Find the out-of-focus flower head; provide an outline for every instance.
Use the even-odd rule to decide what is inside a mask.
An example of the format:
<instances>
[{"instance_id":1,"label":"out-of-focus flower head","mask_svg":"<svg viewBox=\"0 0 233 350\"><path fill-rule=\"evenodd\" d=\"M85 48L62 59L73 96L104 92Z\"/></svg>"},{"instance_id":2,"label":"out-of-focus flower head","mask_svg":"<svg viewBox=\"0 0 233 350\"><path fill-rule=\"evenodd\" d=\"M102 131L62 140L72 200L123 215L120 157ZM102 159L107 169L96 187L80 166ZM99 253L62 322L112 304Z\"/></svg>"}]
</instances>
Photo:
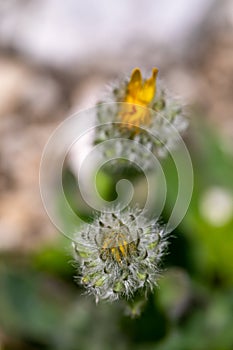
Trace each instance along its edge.
<instances>
[{"instance_id":1,"label":"out-of-focus flower head","mask_svg":"<svg viewBox=\"0 0 233 350\"><path fill-rule=\"evenodd\" d=\"M115 148L106 150L106 152L110 152L113 156L120 157L120 138L126 138L135 141L144 146L154 154L162 157L166 155L168 148L173 148L176 142L177 134L182 131L187 127L187 121L184 115L183 107L181 103L170 95L161 81L157 81L158 69L153 67L151 76L147 79L143 79L141 72L139 68L135 68L129 78L115 84L97 107L97 114L98 122L103 125L96 129L94 144L97 144L103 141L116 138ZM127 154L129 160L136 158L132 147ZM145 160L145 167L150 167L150 159ZM143 156L143 152L137 156ZM135 153L139 152L135 150Z\"/></svg>"},{"instance_id":2,"label":"out-of-focus flower head","mask_svg":"<svg viewBox=\"0 0 233 350\"><path fill-rule=\"evenodd\" d=\"M111 212L102 212L99 218L96 218L92 224L84 226L81 231L77 235L73 245L76 259L79 267L78 280L86 289L89 294L93 294L97 301L102 299L111 301L126 297L127 299L133 296L136 291L141 291L144 293L156 286L158 278L160 261L165 251L167 245L165 227L161 226L157 221L149 221L142 213L139 209L128 209L122 212L115 211Z\"/></svg>"}]
</instances>

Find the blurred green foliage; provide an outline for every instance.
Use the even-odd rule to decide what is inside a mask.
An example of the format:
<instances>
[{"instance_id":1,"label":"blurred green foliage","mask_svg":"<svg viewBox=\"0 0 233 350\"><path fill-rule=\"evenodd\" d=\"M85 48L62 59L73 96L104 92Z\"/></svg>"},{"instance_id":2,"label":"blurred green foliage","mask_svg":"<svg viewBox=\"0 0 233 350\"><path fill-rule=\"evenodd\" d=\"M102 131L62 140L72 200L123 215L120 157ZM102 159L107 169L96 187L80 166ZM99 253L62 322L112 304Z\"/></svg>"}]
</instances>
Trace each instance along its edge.
<instances>
[{"instance_id":1,"label":"blurred green foliage","mask_svg":"<svg viewBox=\"0 0 233 350\"><path fill-rule=\"evenodd\" d=\"M124 302L95 304L93 298L83 295L83 291L74 281L75 270L70 253L70 240L58 236L57 241L31 254L1 254L0 259L0 326L4 343L0 350L28 350L32 349L63 350L125 350L229 350L233 349L233 214L220 225L210 220L203 213L203 198L208 191L217 187L230 194L233 194L233 184L232 180L233 168L232 154L225 148L226 141L211 127L198 120L196 124L192 126L186 142L193 162L195 180L192 201L185 217L170 239L169 253L164 260L164 272L161 277L159 285L154 294L149 296L146 305L137 300L131 305ZM172 160L168 158L163 164L168 184L168 198L163 215L165 223L177 191L177 178ZM88 218L88 208L79 204L72 187L76 185L71 173L67 173L64 178L66 194L75 210L84 218ZM98 188L105 199L112 199L113 181L106 173L99 173L97 179ZM142 306L143 311L140 317L129 317L129 314L137 316Z\"/></svg>"}]
</instances>

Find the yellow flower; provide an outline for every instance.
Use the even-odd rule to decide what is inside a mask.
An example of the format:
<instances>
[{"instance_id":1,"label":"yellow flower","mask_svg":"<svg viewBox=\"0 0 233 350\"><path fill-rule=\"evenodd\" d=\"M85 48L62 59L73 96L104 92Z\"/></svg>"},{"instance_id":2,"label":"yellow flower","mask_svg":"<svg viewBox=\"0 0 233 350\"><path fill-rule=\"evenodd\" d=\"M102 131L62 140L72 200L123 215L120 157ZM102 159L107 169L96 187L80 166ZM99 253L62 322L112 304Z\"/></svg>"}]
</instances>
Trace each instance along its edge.
<instances>
[{"instance_id":1,"label":"yellow flower","mask_svg":"<svg viewBox=\"0 0 233 350\"><path fill-rule=\"evenodd\" d=\"M96 128L94 144L98 144L102 142L114 139L114 144L110 147L106 145L103 152L104 156L115 158L124 158L133 162L137 159L143 159L144 163L144 168L150 169L153 167L150 156L145 152L143 147L139 147L140 144L157 156L164 157L169 149L174 147L178 140L175 128L178 132L182 132L186 129L187 124L182 103L171 95L163 83L157 80L158 68L153 68L149 77L143 76L139 68L135 68L132 72L130 77L121 81L117 84L114 84L112 89L106 94L106 98L97 105L96 118L101 128ZM122 159L120 163L115 159L114 164L121 164L120 169L126 166L125 160ZM127 144L121 139L136 141L135 143ZM111 254L116 257L115 251ZM110 101L113 103L105 103ZM116 165L115 169L118 171Z\"/></svg>"},{"instance_id":2,"label":"yellow flower","mask_svg":"<svg viewBox=\"0 0 233 350\"><path fill-rule=\"evenodd\" d=\"M156 78L158 73L158 69L157 68L153 68L152 72L152 76L148 79L144 81L142 79L141 72L139 68L135 68L132 72L130 80L128 84L127 89L125 100L124 102L126 102L141 105L146 107L153 99L155 95L156 91Z\"/></svg>"},{"instance_id":3,"label":"yellow flower","mask_svg":"<svg viewBox=\"0 0 233 350\"><path fill-rule=\"evenodd\" d=\"M126 93L123 103L124 102L128 103L132 105L124 105L119 115L119 119L120 119L122 123L127 124L127 129L135 128L138 133L138 127L145 125L149 125L151 120L150 113L146 109L149 105L153 99L156 93L156 79L158 72L158 68L153 68L152 72L152 76L148 79L143 81L140 69L136 67L132 72L130 80L127 86ZM141 105L143 107L137 107Z\"/></svg>"}]
</instances>

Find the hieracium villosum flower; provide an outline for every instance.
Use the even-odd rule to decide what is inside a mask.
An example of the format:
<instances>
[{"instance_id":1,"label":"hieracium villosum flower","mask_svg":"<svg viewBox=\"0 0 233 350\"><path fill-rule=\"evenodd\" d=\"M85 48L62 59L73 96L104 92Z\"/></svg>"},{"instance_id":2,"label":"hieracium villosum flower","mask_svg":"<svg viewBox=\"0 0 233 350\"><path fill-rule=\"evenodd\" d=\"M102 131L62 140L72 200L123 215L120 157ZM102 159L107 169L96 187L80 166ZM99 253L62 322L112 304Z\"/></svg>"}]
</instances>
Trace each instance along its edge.
<instances>
[{"instance_id":1,"label":"hieracium villosum flower","mask_svg":"<svg viewBox=\"0 0 233 350\"><path fill-rule=\"evenodd\" d=\"M148 289L152 289L157 283L160 262L167 246L166 237L166 230L156 221L149 221L142 213L140 209L128 210L121 212L116 211L110 212L102 212L99 218L96 218L92 224L84 226L81 231L77 234L73 245L75 253L75 257L79 264L78 280L86 289L89 294L94 294L96 301L101 299L113 301L123 297L128 298L133 296L135 292L139 290L146 294Z\"/></svg>"},{"instance_id":2,"label":"hieracium villosum flower","mask_svg":"<svg viewBox=\"0 0 233 350\"><path fill-rule=\"evenodd\" d=\"M127 138L136 142L144 146L155 155L164 156L167 152L167 150L175 145L177 135L174 129L178 132L182 131L187 127L187 122L185 118L182 104L176 99L171 96L161 81L157 80L158 71L157 67L152 69L152 74L148 79L144 79L139 68L135 68L132 72L130 78L115 84L108 95L98 104L97 111L97 118L102 127L96 129L94 144L111 139L117 139L113 148L106 150L107 154L113 156L120 157L120 146L121 138ZM131 148L129 153L126 149L128 160L135 159L134 152L138 153L138 148L133 152ZM145 159L145 165L150 166L150 159ZM145 152L143 151L137 155L145 158ZM105 102L117 102L115 103L103 103Z\"/></svg>"},{"instance_id":3,"label":"hieracium villosum flower","mask_svg":"<svg viewBox=\"0 0 233 350\"><path fill-rule=\"evenodd\" d=\"M137 68L132 71L131 78L127 86L126 92L124 98L125 103L118 114L118 118L122 125L134 132L140 132L140 129L136 128L145 125L151 125L151 115L147 108L139 108L137 106L148 107L155 95L156 91L156 78L158 73L158 69L154 68L152 72L152 76L147 80L143 81L140 70Z\"/></svg>"}]
</instances>

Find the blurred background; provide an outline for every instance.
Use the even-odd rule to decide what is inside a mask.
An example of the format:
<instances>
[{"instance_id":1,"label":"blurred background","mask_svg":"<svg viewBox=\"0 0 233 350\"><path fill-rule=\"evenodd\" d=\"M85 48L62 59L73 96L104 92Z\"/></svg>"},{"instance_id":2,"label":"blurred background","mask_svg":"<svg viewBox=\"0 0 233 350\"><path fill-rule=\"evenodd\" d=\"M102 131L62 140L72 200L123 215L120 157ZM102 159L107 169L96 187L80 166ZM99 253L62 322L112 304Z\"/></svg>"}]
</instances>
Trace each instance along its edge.
<instances>
[{"instance_id":1,"label":"blurred background","mask_svg":"<svg viewBox=\"0 0 233 350\"><path fill-rule=\"evenodd\" d=\"M233 95L233 2L229 0L179 0L173 1L133 0L103 1L47 0L0 0L0 350L30 350L34 349L91 350L125 349L142 350L233 350ZM162 78L169 89L182 98L187 105L190 127L184 138L193 162L195 180L193 196L188 212L170 240L169 254L165 257L163 266L165 271L154 294L150 296L140 318L131 318L121 303L95 305L93 299L82 295L84 291L74 283L75 268L72 264L70 241L57 232L47 216L41 202L38 182L39 166L43 148L51 133L66 117L80 109L92 106L109 81L130 72L136 66L150 70L154 66L158 67ZM63 179L69 195L75 182L70 164ZM170 184L176 183L171 167L171 162L168 158L163 165L167 172ZM108 194L109 182L103 175L101 186ZM175 193L168 194L168 205L173 202Z\"/></svg>"}]
</instances>

